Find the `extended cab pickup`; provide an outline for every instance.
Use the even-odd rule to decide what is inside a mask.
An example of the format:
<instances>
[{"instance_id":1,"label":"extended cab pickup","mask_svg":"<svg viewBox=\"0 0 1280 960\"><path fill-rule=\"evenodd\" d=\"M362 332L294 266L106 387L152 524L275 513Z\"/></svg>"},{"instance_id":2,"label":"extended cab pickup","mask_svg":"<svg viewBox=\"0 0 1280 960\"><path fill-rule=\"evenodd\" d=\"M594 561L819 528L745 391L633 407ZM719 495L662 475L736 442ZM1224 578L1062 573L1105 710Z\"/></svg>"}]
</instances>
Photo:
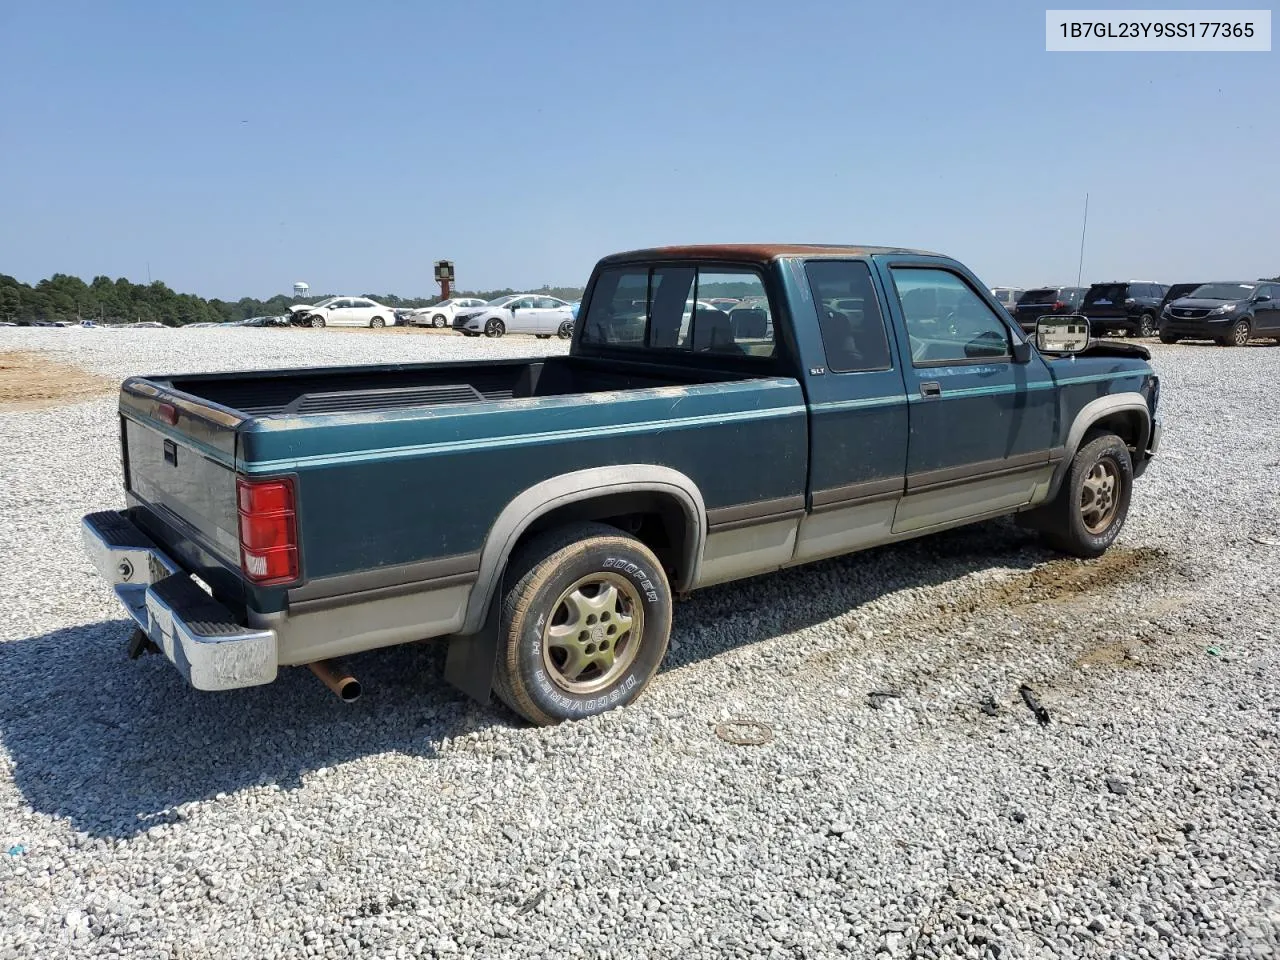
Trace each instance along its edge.
<instances>
[{"instance_id":1,"label":"extended cab pickup","mask_svg":"<svg viewBox=\"0 0 1280 960\"><path fill-rule=\"evenodd\" d=\"M1080 317L1047 317L1031 342L966 267L944 256L901 249L794 245L724 245L649 249L606 257L591 274L568 356L498 362L425 364L133 378L123 384L119 405L126 509L84 518L85 545L137 625L131 649L159 648L197 689L218 690L270 682L281 666L308 665L339 692L353 689L329 658L424 638L447 637L446 679L483 701L493 692L535 724L589 715L633 701L659 667L667 647L674 594L1016 512L1062 550L1089 558L1108 548L1126 518L1133 486L1157 450L1159 385L1143 347L1092 343Z\"/></svg>"}]
</instances>

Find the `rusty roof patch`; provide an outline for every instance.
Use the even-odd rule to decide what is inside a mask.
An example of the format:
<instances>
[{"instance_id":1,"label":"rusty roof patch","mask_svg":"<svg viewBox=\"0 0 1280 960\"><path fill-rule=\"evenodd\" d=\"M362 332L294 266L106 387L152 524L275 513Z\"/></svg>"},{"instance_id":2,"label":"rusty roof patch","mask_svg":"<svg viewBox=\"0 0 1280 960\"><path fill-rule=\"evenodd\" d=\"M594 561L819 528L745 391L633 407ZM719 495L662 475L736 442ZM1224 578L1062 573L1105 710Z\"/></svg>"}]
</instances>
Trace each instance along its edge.
<instances>
[{"instance_id":1,"label":"rusty roof patch","mask_svg":"<svg viewBox=\"0 0 1280 960\"><path fill-rule=\"evenodd\" d=\"M761 263L784 257L860 257L881 254L943 256L934 252L895 247L824 244L808 244L763 243L759 244L709 244L675 245L641 249L617 253L603 258L602 262L619 262L674 259L700 259L752 263Z\"/></svg>"}]
</instances>

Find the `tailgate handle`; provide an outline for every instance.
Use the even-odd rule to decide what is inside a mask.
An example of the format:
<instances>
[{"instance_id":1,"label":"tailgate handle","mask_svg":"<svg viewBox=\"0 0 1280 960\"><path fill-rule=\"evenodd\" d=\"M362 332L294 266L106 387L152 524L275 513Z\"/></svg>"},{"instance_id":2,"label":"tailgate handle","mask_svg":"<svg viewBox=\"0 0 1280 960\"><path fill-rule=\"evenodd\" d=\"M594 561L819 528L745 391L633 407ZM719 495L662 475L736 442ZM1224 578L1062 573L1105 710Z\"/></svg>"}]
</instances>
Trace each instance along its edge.
<instances>
[{"instance_id":1,"label":"tailgate handle","mask_svg":"<svg viewBox=\"0 0 1280 960\"><path fill-rule=\"evenodd\" d=\"M922 397L940 397L942 392L940 383L936 381L929 381L920 383L920 393Z\"/></svg>"},{"instance_id":2,"label":"tailgate handle","mask_svg":"<svg viewBox=\"0 0 1280 960\"><path fill-rule=\"evenodd\" d=\"M165 462L177 467L177 450L176 443L172 440L166 439L163 443L163 455Z\"/></svg>"}]
</instances>

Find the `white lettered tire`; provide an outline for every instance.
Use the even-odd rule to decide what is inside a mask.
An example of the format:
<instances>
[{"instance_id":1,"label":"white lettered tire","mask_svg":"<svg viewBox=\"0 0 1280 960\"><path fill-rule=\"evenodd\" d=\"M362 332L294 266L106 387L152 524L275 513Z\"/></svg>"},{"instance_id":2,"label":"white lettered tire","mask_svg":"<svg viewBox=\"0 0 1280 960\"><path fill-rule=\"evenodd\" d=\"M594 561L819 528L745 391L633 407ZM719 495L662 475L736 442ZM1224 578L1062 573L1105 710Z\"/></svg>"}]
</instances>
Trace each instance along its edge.
<instances>
[{"instance_id":1,"label":"white lettered tire","mask_svg":"<svg viewBox=\"0 0 1280 960\"><path fill-rule=\"evenodd\" d=\"M672 603L668 580L657 558L643 543L615 528L600 523L576 523L538 537L513 560L501 609L500 634L495 693L513 710L538 726L591 716L632 703L645 688L665 658L670 632Z\"/></svg>"}]
</instances>

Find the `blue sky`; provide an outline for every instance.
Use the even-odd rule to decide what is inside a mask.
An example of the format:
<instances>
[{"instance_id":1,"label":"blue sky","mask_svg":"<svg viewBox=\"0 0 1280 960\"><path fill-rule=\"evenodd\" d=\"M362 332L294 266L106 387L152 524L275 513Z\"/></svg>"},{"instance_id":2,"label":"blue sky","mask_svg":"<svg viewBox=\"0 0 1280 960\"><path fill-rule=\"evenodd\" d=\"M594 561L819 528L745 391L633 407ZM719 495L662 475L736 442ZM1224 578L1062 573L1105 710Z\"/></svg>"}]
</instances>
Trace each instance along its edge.
<instances>
[{"instance_id":1,"label":"blue sky","mask_svg":"<svg viewBox=\"0 0 1280 960\"><path fill-rule=\"evenodd\" d=\"M902 244L960 257L991 285L1075 281L1083 196L1091 194L1085 281L1132 277L1172 282L1280 273L1279 53L1048 54L1044 50L1044 5L993 2L889 4L697 0L489 2L174 3L170 0L6 0L0 6L0 103L0 271L30 282L57 272L162 279L178 290L216 297L269 296L305 279L315 291L430 293L430 262L453 258L464 288L582 283L601 254L655 243L770 240Z\"/></svg>"}]
</instances>

